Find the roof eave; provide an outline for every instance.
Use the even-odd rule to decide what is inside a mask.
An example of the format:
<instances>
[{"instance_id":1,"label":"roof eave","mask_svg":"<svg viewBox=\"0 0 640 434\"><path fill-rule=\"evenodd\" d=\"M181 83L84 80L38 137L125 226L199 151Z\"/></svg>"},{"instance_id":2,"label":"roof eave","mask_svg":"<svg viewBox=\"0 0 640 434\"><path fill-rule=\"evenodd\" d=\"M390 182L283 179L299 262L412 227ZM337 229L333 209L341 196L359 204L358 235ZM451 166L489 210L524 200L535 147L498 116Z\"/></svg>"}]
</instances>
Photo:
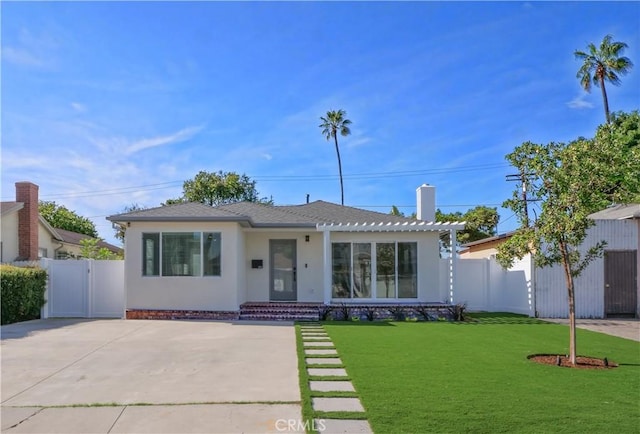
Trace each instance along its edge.
<instances>
[{"instance_id":1,"label":"roof eave","mask_svg":"<svg viewBox=\"0 0 640 434\"><path fill-rule=\"evenodd\" d=\"M149 217L124 217L118 215L114 216L110 216L105 219L115 223L142 222L237 222L235 223L251 222L250 218L227 217L189 216L185 216Z\"/></svg>"}]
</instances>

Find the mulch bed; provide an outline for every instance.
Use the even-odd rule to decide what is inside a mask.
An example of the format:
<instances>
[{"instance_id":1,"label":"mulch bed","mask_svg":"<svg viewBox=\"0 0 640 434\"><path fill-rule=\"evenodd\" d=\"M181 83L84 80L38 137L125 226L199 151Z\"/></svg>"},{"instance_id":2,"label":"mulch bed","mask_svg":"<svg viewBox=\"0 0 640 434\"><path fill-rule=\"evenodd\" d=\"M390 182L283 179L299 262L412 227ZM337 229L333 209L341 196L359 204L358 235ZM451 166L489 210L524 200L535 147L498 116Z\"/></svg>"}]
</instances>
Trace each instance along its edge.
<instances>
[{"instance_id":1,"label":"mulch bed","mask_svg":"<svg viewBox=\"0 0 640 434\"><path fill-rule=\"evenodd\" d=\"M570 368L583 369L610 369L618 367L617 363L604 359L582 356L576 356L576 365L572 365L569 357L565 355L547 354L535 354L528 356L528 359L537 363Z\"/></svg>"}]
</instances>

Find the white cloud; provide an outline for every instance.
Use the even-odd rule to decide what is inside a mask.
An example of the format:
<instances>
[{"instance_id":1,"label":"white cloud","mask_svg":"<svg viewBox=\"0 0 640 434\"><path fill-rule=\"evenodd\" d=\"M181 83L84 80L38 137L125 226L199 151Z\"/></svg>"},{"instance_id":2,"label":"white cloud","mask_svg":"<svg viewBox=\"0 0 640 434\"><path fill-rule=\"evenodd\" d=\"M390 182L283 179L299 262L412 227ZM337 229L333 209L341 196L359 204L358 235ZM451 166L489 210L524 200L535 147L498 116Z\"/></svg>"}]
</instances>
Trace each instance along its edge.
<instances>
[{"instance_id":1,"label":"white cloud","mask_svg":"<svg viewBox=\"0 0 640 434\"><path fill-rule=\"evenodd\" d=\"M35 55L24 49L7 46L2 49L2 58L7 62L22 66L26 66L37 67L43 66L44 62L39 58Z\"/></svg>"},{"instance_id":2,"label":"white cloud","mask_svg":"<svg viewBox=\"0 0 640 434\"><path fill-rule=\"evenodd\" d=\"M126 155L130 155L139 151L150 148L178 143L188 140L202 130L202 127L187 127L173 134L165 136L161 136L139 140L129 144L126 148L125 153Z\"/></svg>"},{"instance_id":3,"label":"white cloud","mask_svg":"<svg viewBox=\"0 0 640 434\"><path fill-rule=\"evenodd\" d=\"M594 104L590 102L585 100L586 94L582 93L581 93L572 100L566 103L566 104L569 108L576 109L589 109L594 107Z\"/></svg>"},{"instance_id":4,"label":"white cloud","mask_svg":"<svg viewBox=\"0 0 640 434\"><path fill-rule=\"evenodd\" d=\"M272 158L273 158L271 154L267 153L262 153L261 156L266 160L272 160Z\"/></svg>"},{"instance_id":5,"label":"white cloud","mask_svg":"<svg viewBox=\"0 0 640 434\"><path fill-rule=\"evenodd\" d=\"M87 111L87 107L84 105L80 103L76 102L71 102L71 107L76 111L80 113L83 113Z\"/></svg>"}]
</instances>

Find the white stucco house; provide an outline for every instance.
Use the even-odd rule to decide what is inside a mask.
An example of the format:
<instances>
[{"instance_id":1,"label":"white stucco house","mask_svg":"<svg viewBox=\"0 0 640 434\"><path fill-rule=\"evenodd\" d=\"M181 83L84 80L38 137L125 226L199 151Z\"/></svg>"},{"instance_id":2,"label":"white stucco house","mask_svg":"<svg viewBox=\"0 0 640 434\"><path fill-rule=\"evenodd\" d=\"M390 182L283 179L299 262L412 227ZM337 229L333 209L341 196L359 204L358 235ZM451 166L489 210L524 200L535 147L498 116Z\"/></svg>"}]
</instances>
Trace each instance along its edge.
<instances>
[{"instance_id":1,"label":"white stucco house","mask_svg":"<svg viewBox=\"0 0 640 434\"><path fill-rule=\"evenodd\" d=\"M450 259L448 289L443 291L440 283L439 232L450 231L454 240L456 231L464 228L464 223L435 223L435 187L424 185L417 189L417 220L320 201L294 206L275 206L244 202L212 207L197 203L186 203L109 216L108 220L126 228L125 245L126 318L196 317L235 319L244 303L413 303L442 302L455 287L455 256Z\"/></svg>"}]
</instances>

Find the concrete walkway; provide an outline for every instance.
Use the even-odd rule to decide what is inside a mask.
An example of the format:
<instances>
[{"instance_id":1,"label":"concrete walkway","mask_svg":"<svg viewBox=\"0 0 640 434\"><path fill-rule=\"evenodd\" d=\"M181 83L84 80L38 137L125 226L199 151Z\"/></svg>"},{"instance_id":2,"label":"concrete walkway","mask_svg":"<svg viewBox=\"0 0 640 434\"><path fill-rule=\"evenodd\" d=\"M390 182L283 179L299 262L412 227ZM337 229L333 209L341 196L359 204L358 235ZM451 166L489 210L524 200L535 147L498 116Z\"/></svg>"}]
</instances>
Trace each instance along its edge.
<instances>
[{"instance_id":1,"label":"concrete walkway","mask_svg":"<svg viewBox=\"0 0 640 434\"><path fill-rule=\"evenodd\" d=\"M607 334L640 342L640 320L636 319L576 319L576 327L588 330ZM568 325L569 320L567 319L541 318L542 320L555 323Z\"/></svg>"},{"instance_id":2,"label":"concrete walkway","mask_svg":"<svg viewBox=\"0 0 640 434\"><path fill-rule=\"evenodd\" d=\"M348 378L346 370L342 367L342 361L339 357L337 351L323 327L318 323L304 323L300 328L305 354L305 362L307 373L315 379L308 382L312 392L324 392L337 394L343 392L353 392L354 396L347 397L337 396L315 397L311 398L312 407L315 411L327 413L327 417L315 419L314 424L318 431L324 433L345 433L372 434L371 428L367 420L357 419L331 419L331 412L344 412L361 413L366 412L359 399L355 394L356 390ZM339 377L345 377L344 381L339 379Z\"/></svg>"},{"instance_id":3,"label":"concrete walkway","mask_svg":"<svg viewBox=\"0 0 640 434\"><path fill-rule=\"evenodd\" d=\"M255 433L304 432L304 427L300 426L301 414L294 327L288 323L104 320L43 320L2 326L2 380L2 432L53 433Z\"/></svg>"}]
</instances>

